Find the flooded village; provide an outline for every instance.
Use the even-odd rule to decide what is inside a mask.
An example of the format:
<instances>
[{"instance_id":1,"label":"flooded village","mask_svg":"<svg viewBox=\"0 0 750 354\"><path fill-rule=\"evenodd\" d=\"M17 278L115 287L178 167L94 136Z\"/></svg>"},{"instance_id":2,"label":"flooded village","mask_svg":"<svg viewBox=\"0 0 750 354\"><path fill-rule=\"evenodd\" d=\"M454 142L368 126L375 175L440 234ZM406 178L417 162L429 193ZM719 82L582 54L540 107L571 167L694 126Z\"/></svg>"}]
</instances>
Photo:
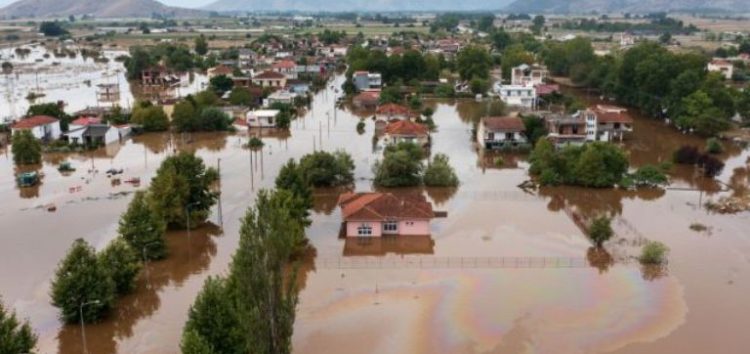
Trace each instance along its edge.
<instances>
[{"instance_id":1,"label":"flooded village","mask_svg":"<svg viewBox=\"0 0 750 354\"><path fill-rule=\"evenodd\" d=\"M92 39L40 39L0 49L0 61L12 64L0 77L0 284L0 301L37 335L33 353L193 353L186 344L212 280L234 281L253 217L269 219L264 227L273 228L273 214L258 209L265 191L279 189L291 159L323 176L350 160L350 175L342 183L314 182L315 174L306 175L311 201L303 227L305 250L292 256L282 278L293 280L296 297L290 348L297 353L745 353L745 329L750 322L750 237L750 151L741 110L743 82L714 79L710 72L725 74L732 62L702 54L699 61L678 50L664 49L665 61L700 62L697 91L706 91L722 110L710 87L740 86L729 95L738 102L723 130L702 132L720 123L686 123L691 110L673 114L671 103L693 105L693 92L666 92L652 102L645 83L633 97L620 91L629 78L617 79L618 90L592 79L576 80L575 63L561 64L553 60L573 51L550 24L549 35L533 35L535 21L493 16L489 29L471 29L481 19L470 17L448 25L440 14L426 24L453 28L381 35L358 30L338 33L336 21L323 29L225 39L192 32L189 41L106 35ZM65 305L54 305L59 272L78 238L102 253L123 236L125 217L140 197L150 198L180 183L160 178L170 162L193 153L216 178L205 188L216 197L201 216L193 204L178 205L158 217L167 220L173 213L186 222L164 225L165 257L148 258L148 245L133 249L138 265L130 290L116 296L110 309L94 321L81 321L94 301L73 303L72 321L65 320ZM664 45L645 35L601 55L601 42L586 40L584 52L597 55L589 71L620 70L606 65L613 54L627 66L627 51L652 51ZM23 130L40 143L40 162L19 163L13 145ZM656 244L666 247L656 262L646 261L645 250ZM598 242L593 231L598 220L606 220L609 235ZM599 175L621 169L613 184ZM262 19L266 28L276 28L283 19ZM318 152L334 161L309 163ZM214 302L217 318L226 310ZM186 199L204 192L189 190Z\"/></svg>"}]
</instances>

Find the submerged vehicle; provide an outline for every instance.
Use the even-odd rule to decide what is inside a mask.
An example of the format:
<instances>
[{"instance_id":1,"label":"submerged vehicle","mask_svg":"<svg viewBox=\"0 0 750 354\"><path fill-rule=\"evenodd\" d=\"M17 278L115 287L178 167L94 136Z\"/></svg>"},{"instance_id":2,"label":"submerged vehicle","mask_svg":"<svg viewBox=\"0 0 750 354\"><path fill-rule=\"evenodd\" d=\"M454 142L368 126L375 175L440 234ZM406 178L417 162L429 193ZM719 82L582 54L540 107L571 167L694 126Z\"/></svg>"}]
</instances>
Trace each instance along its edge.
<instances>
[{"instance_id":1,"label":"submerged vehicle","mask_svg":"<svg viewBox=\"0 0 750 354\"><path fill-rule=\"evenodd\" d=\"M30 187L34 186L39 183L39 174L36 172L24 172L26 173L22 173L17 176L17 182L20 188L21 187Z\"/></svg>"},{"instance_id":2,"label":"submerged vehicle","mask_svg":"<svg viewBox=\"0 0 750 354\"><path fill-rule=\"evenodd\" d=\"M66 161L61 163L60 163L57 170L63 173L68 172L72 172L76 170L77 169L73 168L71 163Z\"/></svg>"}]
</instances>

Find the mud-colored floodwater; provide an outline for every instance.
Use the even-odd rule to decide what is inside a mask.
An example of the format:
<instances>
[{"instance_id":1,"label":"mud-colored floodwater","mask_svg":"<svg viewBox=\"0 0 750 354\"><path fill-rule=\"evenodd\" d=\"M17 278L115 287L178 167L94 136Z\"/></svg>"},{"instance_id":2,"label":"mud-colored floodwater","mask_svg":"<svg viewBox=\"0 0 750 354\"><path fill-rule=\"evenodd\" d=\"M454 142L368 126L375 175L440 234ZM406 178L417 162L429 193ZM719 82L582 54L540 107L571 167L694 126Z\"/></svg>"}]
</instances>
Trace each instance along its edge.
<instances>
[{"instance_id":1,"label":"mud-colored floodwater","mask_svg":"<svg viewBox=\"0 0 750 354\"><path fill-rule=\"evenodd\" d=\"M724 215L709 214L701 205L708 200L739 192L748 185L748 152L732 146L722 157L728 165L717 181L704 180L691 168L674 167L671 189L631 192L556 187L528 193L516 187L528 178L526 156L505 154L503 168L493 167L492 157L479 154L472 145L472 124L483 106L472 101L433 103L438 131L434 133L432 152L448 154L462 182L458 189L405 189L396 193L425 193L447 217L433 221L431 238L363 242L339 239L340 214L335 204L340 190L317 190L313 222L307 232L316 253L306 263L293 343L299 353L745 353L750 315L750 247L750 214ZM61 325L49 300L49 281L70 243L80 236L101 249L115 236L118 219L136 189L144 189L162 159L177 150L194 151L215 167L221 158L222 196L207 225L191 232L171 232L168 236L170 255L166 260L147 264L134 293L122 299L109 319L86 328L90 353L178 353L181 330L193 299L208 275L223 274L238 243L239 221L260 188L270 188L282 163L316 149L344 149L355 158L358 191L371 190L371 166L381 153L373 138L374 121L367 119L366 134L357 135L356 123L368 114L334 110L335 92L329 89L316 95L310 112L293 122L290 134L265 133L263 151L254 153L241 147L248 137L244 134L145 135L91 154L67 156L49 155L38 169L46 174L39 188L19 190L13 183L14 169L9 151L0 155L0 295L39 331L41 353L81 353L80 327ZM626 143L634 166L667 160L680 144L703 144L700 139L682 135L659 123L636 115L636 135ZM617 238L606 244L607 253L593 251L579 227L586 219L602 214L612 215ZM644 269L631 259L646 240L661 240L671 248L668 270ZM121 180L140 176L143 185L114 184L102 173L111 167L126 169ZM65 177L55 169L64 158L72 161L78 171ZM691 231L689 225L698 222L710 228L704 232ZM39 206L55 203L57 212L48 212Z\"/></svg>"}]
</instances>

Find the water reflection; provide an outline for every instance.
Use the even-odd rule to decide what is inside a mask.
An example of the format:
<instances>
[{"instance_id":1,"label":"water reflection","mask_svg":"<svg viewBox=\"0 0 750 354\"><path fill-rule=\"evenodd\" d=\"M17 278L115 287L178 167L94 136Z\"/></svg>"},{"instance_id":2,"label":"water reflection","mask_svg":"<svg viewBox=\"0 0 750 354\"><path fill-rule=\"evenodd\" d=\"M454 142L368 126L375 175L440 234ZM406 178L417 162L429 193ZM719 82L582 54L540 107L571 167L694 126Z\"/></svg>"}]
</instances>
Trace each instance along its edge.
<instances>
[{"instance_id":1,"label":"water reflection","mask_svg":"<svg viewBox=\"0 0 750 354\"><path fill-rule=\"evenodd\" d=\"M608 189L596 189L576 187L544 187L539 189L539 195L545 197L550 198L547 207L549 211L558 212L563 211L577 217L583 217L584 221L600 215L605 215L612 217L621 215L623 211L623 200L636 200L653 201L662 197L666 194L666 190L659 188L643 188L636 190Z\"/></svg>"},{"instance_id":2,"label":"water reflection","mask_svg":"<svg viewBox=\"0 0 750 354\"><path fill-rule=\"evenodd\" d=\"M133 328L140 321L148 318L156 312L161 305L160 292L167 287L181 287L190 276L206 270L217 251L213 237L221 234L220 228L212 224L208 224L191 231L189 235L184 231L168 232L167 239L169 254L166 259L148 263L141 272L137 281L137 286L134 292L118 300L114 310L104 322L86 325L87 346L90 353L113 354L117 352L117 341L133 336ZM82 339L79 325L64 325L58 334L58 352L62 354L73 353L77 354L82 352Z\"/></svg>"},{"instance_id":3,"label":"water reflection","mask_svg":"<svg viewBox=\"0 0 750 354\"><path fill-rule=\"evenodd\" d=\"M600 274L606 273L615 263L614 257L603 247L589 247L586 254L586 258L590 266L598 269Z\"/></svg>"},{"instance_id":4,"label":"water reflection","mask_svg":"<svg viewBox=\"0 0 750 354\"><path fill-rule=\"evenodd\" d=\"M346 237L343 252L343 256L384 256L389 254L402 255L433 255L435 243L431 236L384 236L382 237Z\"/></svg>"}]
</instances>

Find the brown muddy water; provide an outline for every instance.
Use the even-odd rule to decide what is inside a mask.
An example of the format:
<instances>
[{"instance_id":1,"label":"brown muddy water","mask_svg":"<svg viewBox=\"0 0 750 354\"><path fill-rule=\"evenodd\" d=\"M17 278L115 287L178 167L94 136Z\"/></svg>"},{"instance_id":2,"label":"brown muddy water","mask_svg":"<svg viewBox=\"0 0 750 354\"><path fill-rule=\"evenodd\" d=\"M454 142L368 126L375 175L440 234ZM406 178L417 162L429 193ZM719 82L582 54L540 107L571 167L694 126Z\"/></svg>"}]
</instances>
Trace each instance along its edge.
<instances>
[{"instance_id":1,"label":"brown muddy water","mask_svg":"<svg viewBox=\"0 0 750 354\"><path fill-rule=\"evenodd\" d=\"M471 143L472 125L483 106L471 101L433 103L438 131L434 133L432 153L447 153L462 182L458 189L404 189L396 193L425 193L447 217L433 221L431 238L362 242L337 238L341 219L335 201L341 190L319 190L308 236L316 251L304 268L293 345L299 353L746 353L747 329L750 324L750 247L750 214L715 215L701 206L708 200L740 191L748 185L748 152L732 146L723 156L728 165L717 181L701 179L692 168L675 167L671 189L632 191L550 188L528 193L516 187L528 178L525 155L504 155L504 168L493 168L492 157L479 154ZM102 323L86 326L89 352L99 354L122 353L179 353L180 334L190 305L207 276L225 273L238 241L239 221L260 188L271 188L278 169L286 161L317 149L344 149L355 158L358 191L371 190L371 166L381 152L372 140L374 121L367 119L366 134L357 135L356 125L362 115L334 109L335 94L331 89L317 94L310 112L293 122L290 134L264 134L265 148L255 154L241 147L248 139L246 134L143 135L119 145L82 155L46 155L40 170L46 174L38 188L20 190L14 185L12 157L6 149L0 157L0 295L23 317L28 317L40 337L40 353L81 353L80 327L61 325L49 300L49 281L71 242L80 236L101 249L116 235L117 221L135 190L144 189L161 161L176 149L194 151L215 167L221 158L222 198L210 218L210 224L191 232L171 232L168 236L170 255L165 261L149 263L141 275L136 292L119 301L115 312ZM679 134L662 124L636 115L635 136L626 143L633 165L666 161L680 144L702 144L700 139ZM592 250L580 227L585 219L602 214L611 215L617 236L603 254ZM667 270L644 269L632 260L646 240L660 240L672 248ZM112 167L125 169L122 180L140 176L143 185L114 184L103 172ZM56 170L58 162L69 159L78 170L65 177ZM692 222L707 225L707 232L690 231ZM41 205L56 204L57 212L47 212Z\"/></svg>"}]
</instances>

